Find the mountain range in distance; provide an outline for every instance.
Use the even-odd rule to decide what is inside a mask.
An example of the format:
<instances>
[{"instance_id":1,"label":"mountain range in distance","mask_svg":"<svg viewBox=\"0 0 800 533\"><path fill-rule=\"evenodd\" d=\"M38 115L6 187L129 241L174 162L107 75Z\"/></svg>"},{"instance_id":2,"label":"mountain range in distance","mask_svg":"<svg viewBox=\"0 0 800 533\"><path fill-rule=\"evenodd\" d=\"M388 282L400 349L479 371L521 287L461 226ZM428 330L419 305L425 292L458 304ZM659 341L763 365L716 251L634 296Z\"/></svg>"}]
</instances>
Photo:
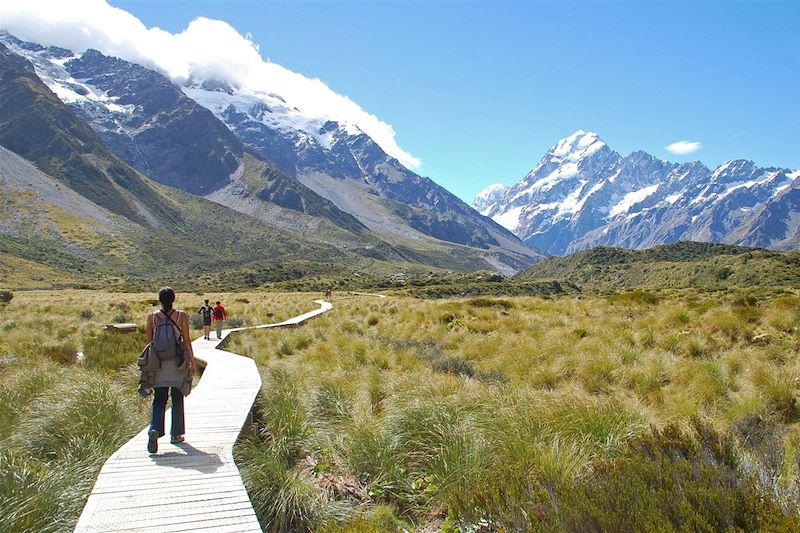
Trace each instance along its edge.
<instances>
[{"instance_id":1,"label":"mountain range in distance","mask_svg":"<svg viewBox=\"0 0 800 533\"><path fill-rule=\"evenodd\" d=\"M712 171L698 161L680 164L667 162L640 150L623 157L593 133L580 130L555 144L524 178L512 186L492 185L480 192L473 201L473 207L512 231L526 243L551 255L562 255L599 246L610 246L638 249L679 241L716 242L786 250L799 247L800 238L800 171L774 167L762 168L747 160L727 161Z\"/></svg>"},{"instance_id":2,"label":"mountain range in distance","mask_svg":"<svg viewBox=\"0 0 800 533\"><path fill-rule=\"evenodd\" d=\"M594 134L580 131L556 144L524 179L512 187L495 185L481 192L471 207L428 178L417 175L388 154L356 125L320 118L293 107L280 94L251 92L214 79L190 79L179 84L144 66L90 50L81 53L25 41L0 32L0 163L0 198L5 208L0 219L0 260L8 267L38 269L47 280L68 272L70 280L111 272L132 278L147 278L161 259L175 256L176 238L196 239L203 232L226 236L208 253L197 242L182 247L197 255L183 268L234 272L250 287L285 275L300 276L323 270L342 272L361 269L380 271L443 269L466 272L487 269L509 274L526 269L548 255L560 255L600 245L640 248L682 240L712 241L784 249L800 244L800 172L774 168L759 168L749 161L731 161L712 171L699 163L671 164L639 151L622 158ZM264 264L285 261L271 270Z\"/></svg>"},{"instance_id":3,"label":"mountain range in distance","mask_svg":"<svg viewBox=\"0 0 800 533\"><path fill-rule=\"evenodd\" d=\"M489 269L512 274L544 257L523 243L512 233L479 213L429 179L414 174L384 152L371 138L349 125L305 120L299 110L248 102L251 107L228 106L220 117L186 94L195 91L207 93L205 100L231 97L232 89L211 80L192 80L190 87L179 87L153 70L90 50L79 55L64 49L25 42L7 34L0 35L3 82L16 91L0 91L1 145L100 208L117 212L126 203L95 193L106 186L87 170L69 166L94 151L147 186L169 196L179 191L214 203L248 219L257 234L262 228L283 237L325 247L326 252L311 254L317 263L333 264L347 268L379 262L390 270L418 270L427 267L466 271ZM6 242L0 254L27 248L7 244L14 240L46 240L66 255L89 256L96 265L106 260L62 234L50 240L40 210L33 224L0 223L0 235ZM263 126L255 136L252 125L240 130L220 119L241 112L263 115ZM148 202L137 198L136 208L117 213L145 229L161 221L141 215ZM3 177L6 201L31 193L24 179L10 180ZM225 264L208 260L208 268L241 267L255 260L252 245L238 261L229 259ZM53 139L69 139L72 130L80 130L82 141L52 152ZM6 210L6 216L21 220L35 215ZM274 240L262 244L275 257ZM126 186L116 183L106 191L115 193ZM28 261L37 255L29 251L20 258ZM140 274L142 269L130 265L129 272ZM291 246L285 249L287 258L293 257ZM136 249L135 240L125 242Z\"/></svg>"}]
</instances>

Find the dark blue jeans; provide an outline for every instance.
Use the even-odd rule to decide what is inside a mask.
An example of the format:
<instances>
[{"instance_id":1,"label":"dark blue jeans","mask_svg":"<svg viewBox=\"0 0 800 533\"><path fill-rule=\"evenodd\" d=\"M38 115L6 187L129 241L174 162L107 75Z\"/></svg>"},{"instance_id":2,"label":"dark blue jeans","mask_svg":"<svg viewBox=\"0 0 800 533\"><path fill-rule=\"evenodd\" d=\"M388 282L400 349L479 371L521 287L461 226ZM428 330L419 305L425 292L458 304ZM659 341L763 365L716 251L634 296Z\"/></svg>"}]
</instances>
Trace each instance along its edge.
<instances>
[{"instance_id":1,"label":"dark blue jeans","mask_svg":"<svg viewBox=\"0 0 800 533\"><path fill-rule=\"evenodd\" d=\"M165 436L165 413L167 401L168 391L171 391L172 404L171 413L171 436L183 435L185 433L184 410L184 397L180 389L176 387L158 387L154 389L154 396L150 429L154 429L158 431L159 436Z\"/></svg>"}]
</instances>

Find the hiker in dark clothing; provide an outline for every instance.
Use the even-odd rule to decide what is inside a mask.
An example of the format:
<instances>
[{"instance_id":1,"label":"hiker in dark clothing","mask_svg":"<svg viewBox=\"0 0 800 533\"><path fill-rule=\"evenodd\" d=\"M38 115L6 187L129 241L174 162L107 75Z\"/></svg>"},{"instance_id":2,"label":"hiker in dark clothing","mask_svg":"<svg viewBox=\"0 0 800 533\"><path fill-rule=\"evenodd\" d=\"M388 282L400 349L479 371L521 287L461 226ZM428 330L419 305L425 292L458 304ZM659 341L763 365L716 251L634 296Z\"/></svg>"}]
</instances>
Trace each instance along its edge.
<instances>
[{"instance_id":1,"label":"hiker in dark clothing","mask_svg":"<svg viewBox=\"0 0 800 533\"><path fill-rule=\"evenodd\" d=\"M197 311L202 317L203 322L204 340L210 340L210 334L212 319L213 308L210 306L208 298L206 299L203 306Z\"/></svg>"},{"instance_id":2,"label":"hiker in dark clothing","mask_svg":"<svg viewBox=\"0 0 800 533\"><path fill-rule=\"evenodd\" d=\"M159 353L159 368L156 372L154 387L154 397L147 449L151 453L156 453L158 449L157 439L165 434L165 412L168 392L172 397L171 443L179 443L184 441L185 425L183 404L184 396L182 389L188 380L190 384L195 371L195 360L190 340L189 321L187 313L173 308L175 293L171 287L164 287L157 294L163 308L148 316L146 329L148 343L152 343L152 349ZM169 347L172 343L172 350L159 351L165 346ZM185 348L179 348L182 342ZM185 353L185 360L180 360Z\"/></svg>"}]
</instances>

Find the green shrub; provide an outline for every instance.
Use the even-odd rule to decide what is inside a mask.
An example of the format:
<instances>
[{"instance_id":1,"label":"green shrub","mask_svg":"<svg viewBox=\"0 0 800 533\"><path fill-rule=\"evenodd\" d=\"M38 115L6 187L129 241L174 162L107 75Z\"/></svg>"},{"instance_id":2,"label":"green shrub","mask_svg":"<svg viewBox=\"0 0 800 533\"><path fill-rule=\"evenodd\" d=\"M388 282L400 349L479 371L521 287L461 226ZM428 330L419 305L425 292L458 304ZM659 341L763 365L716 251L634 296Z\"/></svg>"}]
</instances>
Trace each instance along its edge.
<instances>
[{"instance_id":1,"label":"green shrub","mask_svg":"<svg viewBox=\"0 0 800 533\"><path fill-rule=\"evenodd\" d=\"M246 440L237 447L237 461L243 473L243 480L254 509L264 530L275 533L287 531L298 532L311 532L317 530L324 520L323 509L323 499L315 490L311 480L308 476L288 469L281 456L275 449L262 445L256 440Z\"/></svg>"},{"instance_id":2,"label":"green shrub","mask_svg":"<svg viewBox=\"0 0 800 533\"><path fill-rule=\"evenodd\" d=\"M83 338L84 350L84 363L87 367L92 368L111 370L116 370L129 365L136 365L136 360L146 343L146 333L138 331L130 333L102 332L99 336Z\"/></svg>"},{"instance_id":3,"label":"green shrub","mask_svg":"<svg viewBox=\"0 0 800 533\"><path fill-rule=\"evenodd\" d=\"M499 307L506 310L512 309L514 307L514 303L508 300L503 299L483 298L475 298L467 301L466 304L475 307L484 308Z\"/></svg>"},{"instance_id":4,"label":"green shrub","mask_svg":"<svg viewBox=\"0 0 800 533\"><path fill-rule=\"evenodd\" d=\"M709 428L699 428L700 444L671 426L633 441L621 458L600 463L594 468L593 475L575 488L564 487L556 495L554 504L543 502L549 510L546 523L573 531L593 530L602 531L792 531L800 527L800 519L796 516L784 516L778 507L759 495L753 482L736 475L732 449Z\"/></svg>"},{"instance_id":5,"label":"green shrub","mask_svg":"<svg viewBox=\"0 0 800 533\"><path fill-rule=\"evenodd\" d=\"M351 418L352 414L353 396L353 392L351 388L342 382L336 381L328 381L317 388L315 395L313 412L319 419L323 420L340 422Z\"/></svg>"},{"instance_id":6,"label":"green shrub","mask_svg":"<svg viewBox=\"0 0 800 533\"><path fill-rule=\"evenodd\" d=\"M191 328L195 330L202 330L204 326L202 316L196 313L189 313L189 320Z\"/></svg>"},{"instance_id":7,"label":"green shrub","mask_svg":"<svg viewBox=\"0 0 800 533\"><path fill-rule=\"evenodd\" d=\"M573 329L572 333L576 338L581 339L586 338L589 334L589 333L585 328L581 327Z\"/></svg>"},{"instance_id":8,"label":"green shrub","mask_svg":"<svg viewBox=\"0 0 800 533\"><path fill-rule=\"evenodd\" d=\"M643 291L636 290L612 295L608 296L607 299L610 303L621 304L655 305L661 300L657 295Z\"/></svg>"},{"instance_id":9,"label":"green shrub","mask_svg":"<svg viewBox=\"0 0 800 533\"><path fill-rule=\"evenodd\" d=\"M304 442L310 431L306 410L299 398L298 391L293 378L283 371L273 369L263 381L262 388L257 399L255 420L260 428L260 437L268 442L269 446L288 466L292 466L302 455Z\"/></svg>"},{"instance_id":10,"label":"green shrub","mask_svg":"<svg viewBox=\"0 0 800 533\"><path fill-rule=\"evenodd\" d=\"M78 349L70 342L64 342L56 344L50 344L43 346L41 350L43 355L55 362L63 364L72 364L76 362L78 358Z\"/></svg>"},{"instance_id":11,"label":"green shrub","mask_svg":"<svg viewBox=\"0 0 800 533\"><path fill-rule=\"evenodd\" d=\"M277 354L279 358L284 356L288 356L293 355L294 351L290 344L285 340L281 340L278 347Z\"/></svg>"}]
</instances>

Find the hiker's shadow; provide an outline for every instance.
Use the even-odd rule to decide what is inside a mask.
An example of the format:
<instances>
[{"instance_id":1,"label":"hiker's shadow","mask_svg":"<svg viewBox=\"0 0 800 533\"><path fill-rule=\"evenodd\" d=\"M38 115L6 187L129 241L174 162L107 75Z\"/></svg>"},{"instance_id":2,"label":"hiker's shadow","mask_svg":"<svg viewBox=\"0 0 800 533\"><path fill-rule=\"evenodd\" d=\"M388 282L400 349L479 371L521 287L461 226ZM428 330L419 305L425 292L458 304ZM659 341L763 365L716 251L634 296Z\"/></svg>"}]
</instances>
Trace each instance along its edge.
<instances>
[{"instance_id":1,"label":"hiker's shadow","mask_svg":"<svg viewBox=\"0 0 800 533\"><path fill-rule=\"evenodd\" d=\"M183 450L183 453L173 451L151 456L155 463L164 467L194 470L206 474L215 473L224 463L218 454L205 452L196 448L190 444L185 442L173 445Z\"/></svg>"}]
</instances>

